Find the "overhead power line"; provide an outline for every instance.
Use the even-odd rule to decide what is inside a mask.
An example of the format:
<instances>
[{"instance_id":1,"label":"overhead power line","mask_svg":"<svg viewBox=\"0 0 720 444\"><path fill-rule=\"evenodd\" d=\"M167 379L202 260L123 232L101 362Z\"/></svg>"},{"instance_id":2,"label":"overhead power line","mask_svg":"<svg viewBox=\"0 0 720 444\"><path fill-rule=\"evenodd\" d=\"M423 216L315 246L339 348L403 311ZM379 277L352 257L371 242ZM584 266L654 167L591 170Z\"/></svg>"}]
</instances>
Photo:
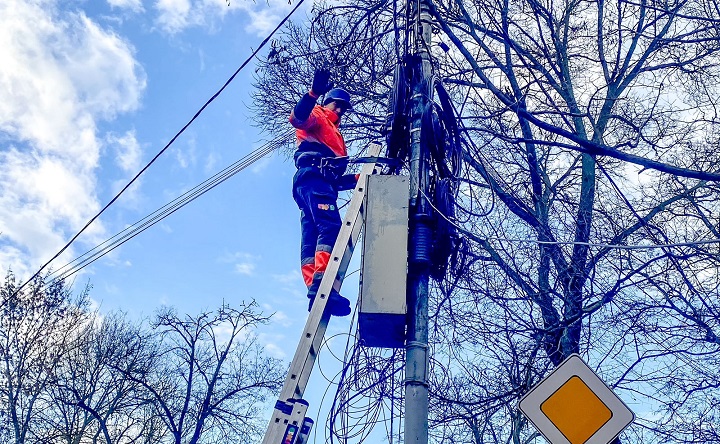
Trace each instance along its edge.
<instances>
[{"instance_id":1,"label":"overhead power line","mask_svg":"<svg viewBox=\"0 0 720 444\"><path fill-rule=\"evenodd\" d=\"M145 172L178 138L225 89L259 52L273 36L299 8L303 4L304 0L299 0L296 5L280 22L251 54L229 78L213 96L208 99L205 103L193 116L150 161L95 215L49 260L41 266L37 272L16 289L16 294L26 285L42 273L45 268L67 250L74 241L97 219Z\"/></svg>"},{"instance_id":2,"label":"overhead power line","mask_svg":"<svg viewBox=\"0 0 720 444\"><path fill-rule=\"evenodd\" d=\"M259 160L270 154L284 144L291 140L294 131L290 131L267 143L201 183L176 198L150 214L124 229L115 235L56 270L49 274L53 281L68 278L154 225L161 221L183 207Z\"/></svg>"}]
</instances>

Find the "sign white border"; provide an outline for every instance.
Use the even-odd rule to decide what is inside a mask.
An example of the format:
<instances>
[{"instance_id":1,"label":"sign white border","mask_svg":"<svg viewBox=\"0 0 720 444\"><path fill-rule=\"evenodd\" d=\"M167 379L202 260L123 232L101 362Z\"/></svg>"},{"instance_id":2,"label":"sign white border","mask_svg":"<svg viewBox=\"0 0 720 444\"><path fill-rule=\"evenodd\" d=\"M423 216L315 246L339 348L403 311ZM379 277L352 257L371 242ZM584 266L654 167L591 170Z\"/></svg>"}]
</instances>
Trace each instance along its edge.
<instances>
[{"instance_id":1,"label":"sign white border","mask_svg":"<svg viewBox=\"0 0 720 444\"><path fill-rule=\"evenodd\" d=\"M572 444L563 434L549 419L541 409L541 405L573 376L579 377L587 386L605 405L611 412L611 418L590 437L584 444L608 444L624 430L635 418L634 414L614 392L604 383L582 359L578 354L572 354L539 383L534 386L519 402L519 408L551 444Z\"/></svg>"}]
</instances>

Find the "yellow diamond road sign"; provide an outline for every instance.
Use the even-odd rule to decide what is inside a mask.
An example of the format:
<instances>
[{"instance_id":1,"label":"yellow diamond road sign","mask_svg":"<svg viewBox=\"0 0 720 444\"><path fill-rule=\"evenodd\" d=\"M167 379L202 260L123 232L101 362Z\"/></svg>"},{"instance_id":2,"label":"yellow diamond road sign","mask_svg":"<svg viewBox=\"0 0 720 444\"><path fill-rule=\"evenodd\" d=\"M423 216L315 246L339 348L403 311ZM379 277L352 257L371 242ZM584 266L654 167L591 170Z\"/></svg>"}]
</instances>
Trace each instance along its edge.
<instances>
[{"instance_id":1,"label":"yellow diamond road sign","mask_svg":"<svg viewBox=\"0 0 720 444\"><path fill-rule=\"evenodd\" d=\"M551 444L608 444L626 427L634 420L634 414L588 366L577 354L573 354L564 361L520 400L519 408Z\"/></svg>"}]
</instances>

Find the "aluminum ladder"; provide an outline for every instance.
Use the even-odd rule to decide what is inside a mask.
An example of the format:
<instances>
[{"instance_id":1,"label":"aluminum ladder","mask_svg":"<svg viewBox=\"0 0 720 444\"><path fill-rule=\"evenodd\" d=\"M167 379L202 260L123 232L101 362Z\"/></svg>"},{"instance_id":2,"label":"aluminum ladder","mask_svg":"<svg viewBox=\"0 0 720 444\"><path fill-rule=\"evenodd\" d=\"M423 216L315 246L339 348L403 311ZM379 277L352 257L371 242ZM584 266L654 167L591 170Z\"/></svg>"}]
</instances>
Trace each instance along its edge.
<instances>
[{"instance_id":1,"label":"aluminum ladder","mask_svg":"<svg viewBox=\"0 0 720 444\"><path fill-rule=\"evenodd\" d=\"M326 331L330 316L325 310L329 294L332 287L339 291L363 225L362 214L368 176L374 173L378 163L365 163L362 168L340 231L332 251L331 257L303 331L282 390L277 401L262 444L301 444L307 441L313 422L306 414L309 406L307 402L302 398ZM371 143L368 148L368 155L375 158L379 155L381 147L378 143Z\"/></svg>"}]
</instances>

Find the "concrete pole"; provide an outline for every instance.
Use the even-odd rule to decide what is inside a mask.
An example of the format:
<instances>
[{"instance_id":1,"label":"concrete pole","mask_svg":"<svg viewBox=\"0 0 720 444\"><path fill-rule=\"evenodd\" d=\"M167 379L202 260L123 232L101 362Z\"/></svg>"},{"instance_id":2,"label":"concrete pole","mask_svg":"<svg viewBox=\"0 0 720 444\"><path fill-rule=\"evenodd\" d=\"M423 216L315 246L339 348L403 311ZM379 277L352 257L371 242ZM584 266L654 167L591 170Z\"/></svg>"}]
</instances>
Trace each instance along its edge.
<instances>
[{"instance_id":1,"label":"concrete pole","mask_svg":"<svg viewBox=\"0 0 720 444\"><path fill-rule=\"evenodd\" d=\"M419 0L415 3L415 53L419 56L413 77L411 104L412 114L410 136L410 244L408 290L408 331L406 348L405 401L405 425L404 430L405 444L428 444L428 438L428 309L430 252L432 243L431 208L425 196L428 194L428 153L421 148L420 135L422 114L428 104L428 96L430 91L431 65L428 51L431 44L431 17L423 0Z\"/></svg>"}]
</instances>

